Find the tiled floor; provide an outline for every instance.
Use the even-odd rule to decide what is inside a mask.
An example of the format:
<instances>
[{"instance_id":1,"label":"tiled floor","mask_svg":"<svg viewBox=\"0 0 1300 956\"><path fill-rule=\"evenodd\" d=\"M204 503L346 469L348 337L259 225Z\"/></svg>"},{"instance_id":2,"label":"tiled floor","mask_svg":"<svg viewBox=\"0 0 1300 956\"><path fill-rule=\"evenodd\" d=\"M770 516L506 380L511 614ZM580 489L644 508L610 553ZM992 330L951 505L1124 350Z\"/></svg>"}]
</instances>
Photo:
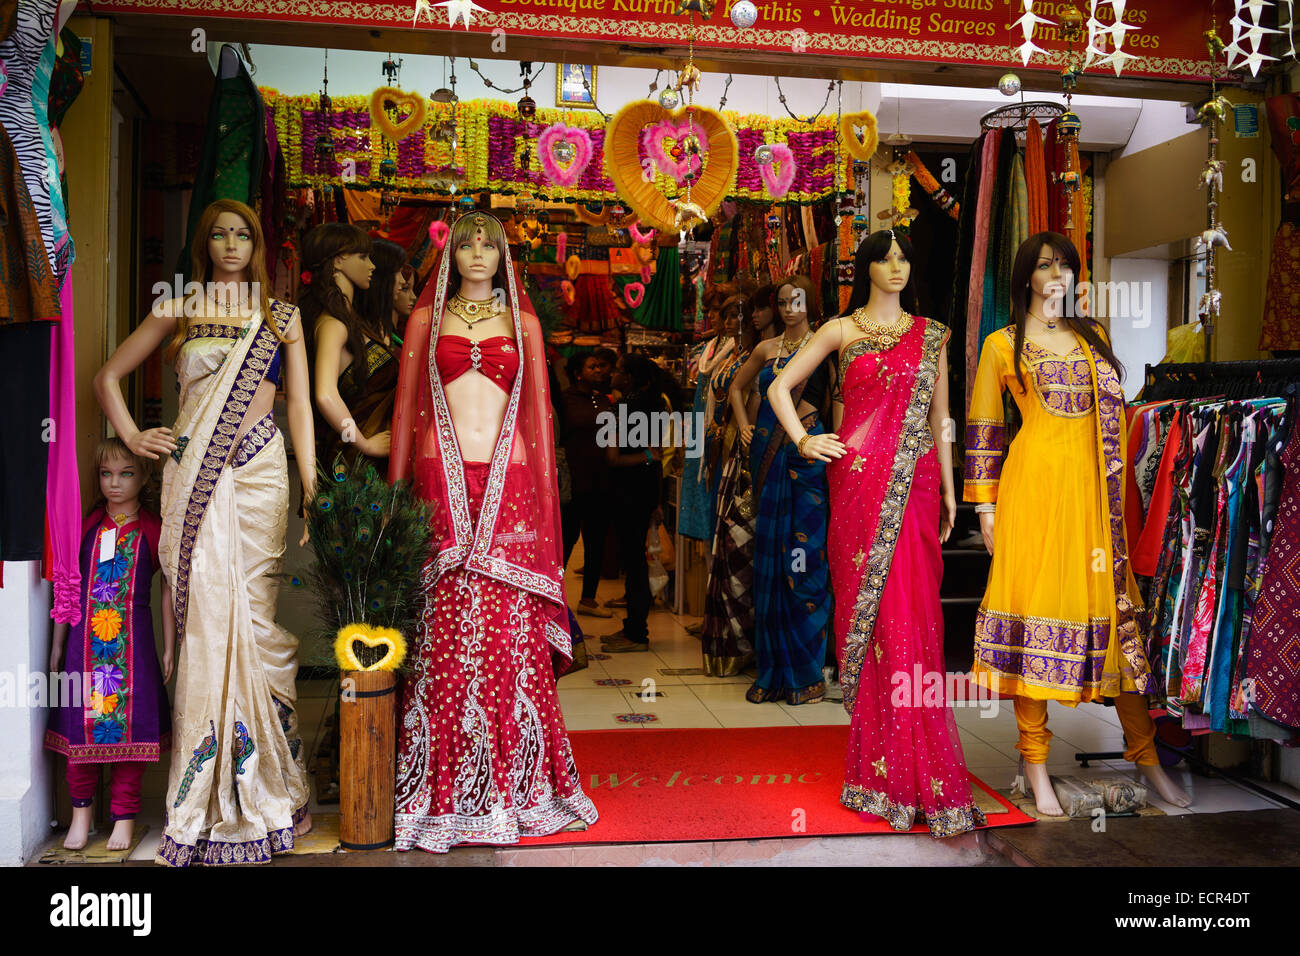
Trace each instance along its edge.
<instances>
[{"instance_id":1,"label":"tiled floor","mask_svg":"<svg viewBox=\"0 0 1300 956\"><path fill-rule=\"evenodd\" d=\"M649 617L651 650L647 653L618 654L592 661L588 669L559 679L559 695L567 726L572 730L665 728L790 726L797 724L848 724L850 719L839 702L792 707L782 703L751 704L743 698L753 675L722 679L698 675L663 675L665 669L701 668L700 643L685 627L697 618L676 615L657 603ZM1136 772L1123 758L1091 762L1085 770L1075 758L1077 752L1122 752L1125 745L1115 709L1089 703L1072 709L1052 702L1049 706L1049 727L1054 735L1048 766L1049 773L1099 777ZM1006 789L1016 772L1018 734L1010 701L982 701L953 708L969 770L996 789ZM1151 803L1170 815L1276 808L1279 804L1231 781L1200 776L1180 767L1171 775L1194 798L1191 809L1175 808L1152 794ZM599 655L600 637L620 629L623 610L615 609L614 619L578 616L590 653ZM602 579L596 598L603 603L622 594L621 582ZM570 572L566 581L572 607L577 607L582 578ZM632 713L656 717L653 722L623 723L616 715ZM1300 800L1300 790L1272 783L1269 787L1293 800ZM601 685L612 678L628 682L617 686ZM569 567L581 566L576 553Z\"/></svg>"},{"instance_id":2,"label":"tiled floor","mask_svg":"<svg viewBox=\"0 0 1300 956\"><path fill-rule=\"evenodd\" d=\"M753 675L719 679L696 674L671 674L664 671L701 668L700 641L685 630L696 619L676 615L657 604L650 614L651 652L611 655L559 680L559 698L569 730L616 729L633 732L646 728L739 727L848 724L850 719L839 702L792 707L782 703L751 704L743 698ZM1115 709L1091 704L1072 709L1052 703L1049 709L1049 726L1054 734L1048 772L1093 777L1134 773L1123 759L1094 762L1084 771L1074 756L1078 751L1121 751L1124 745ZM1016 771L1016 722L1009 702L986 701L953 708L969 770L995 789L1006 789ZM1151 803L1170 815L1270 809L1281 805L1228 780L1207 778L1179 768L1172 775L1194 798L1191 809L1176 808L1152 796ZM333 709L334 689L322 681L300 686L300 726L306 743L318 736L322 718ZM616 608L613 619L579 616L590 654L600 655L600 637L620 629L623 611ZM131 855L132 860L152 859L162 832L161 818L148 820L150 831ZM621 582L601 580L597 597L602 603L623 593ZM566 580L571 606L577 606L582 578L571 573ZM1293 800L1300 800L1300 790L1272 783L1268 786ZM623 722L618 715L654 716L651 722ZM580 566L578 553L570 567Z\"/></svg>"}]
</instances>

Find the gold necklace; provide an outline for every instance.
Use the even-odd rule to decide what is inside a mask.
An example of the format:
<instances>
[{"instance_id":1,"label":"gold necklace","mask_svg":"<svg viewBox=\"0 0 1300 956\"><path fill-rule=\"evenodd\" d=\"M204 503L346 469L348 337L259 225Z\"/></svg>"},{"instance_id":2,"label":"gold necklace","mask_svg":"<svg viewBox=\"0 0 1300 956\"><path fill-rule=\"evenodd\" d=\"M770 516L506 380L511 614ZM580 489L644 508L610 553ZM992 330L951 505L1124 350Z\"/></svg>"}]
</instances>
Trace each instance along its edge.
<instances>
[{"instance_id":1,"label":"gold necklace","mask_svg":"<svg viewBox=\"0 0 1300 956\"><path fill-rule=\"evenodd\" d=\"M865 305L851 315L852 320L870 343L882 351L895 347L912 326L915 318L905 311L901 311L899 320L892 326L883 325L869 316Z\"/></svg>"},{"instance_id":2,"label":"gold necklace","mask_svg":"<svg viewBox=\"0 0 1300 956\"><path fill-rule=\"evenodd\" d=\"M791 347L789 340L783 335L781 345L778 350L778 358L779 360L783 352L787 357L792 356L809 341L813 334L810 328L800 340Z\"/></svg>"},{"instance_id":3,"label":"gold necklace","mask_svg":"<svg viewBox=\"0 0 1300 956\"><path fill-rule=\"evenodd\" d=\"M114 520L119 526L125 523L129 519L135 517L139 512L139 507L137 510L129 514L124 513L113 515Z\"/></svg>"},{"instance_id":4,"label":"gold necklace","mask_svg":"<svg viewBox=\"0 0 1300 956\"><path fill-rule=\"evenodd\" d=\"M497 312L495 296L482 300L472 300L465 297L458 291L447 303L447 310L458 316L471 328L476 323L495 316Z\"/></svg>"},{"instance_id":5,"label":"gold necklace","mask_svg":"<svg viewBox=\"0 0 1300 956\"><path fill-rule=\"evenodd\" d=\"M1045 325L1048 331L1055 331L1057 328L1057 321L1050 321L1031 312L1027 313Z\"/></svg>"}]
</instances>

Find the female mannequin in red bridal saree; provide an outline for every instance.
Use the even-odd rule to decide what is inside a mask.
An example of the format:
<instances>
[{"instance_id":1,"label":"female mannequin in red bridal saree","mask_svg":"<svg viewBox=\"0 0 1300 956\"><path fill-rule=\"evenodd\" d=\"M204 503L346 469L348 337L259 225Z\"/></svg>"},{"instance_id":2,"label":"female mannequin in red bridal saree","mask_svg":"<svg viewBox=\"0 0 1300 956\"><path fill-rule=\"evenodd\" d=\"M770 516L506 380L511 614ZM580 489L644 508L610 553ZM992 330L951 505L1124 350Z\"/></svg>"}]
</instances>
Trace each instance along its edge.
<instances>
[{"instance_id":1,"label":"female mannequin in red bridal saree","mask_svg":"<svg viewBox=\"0 0 1300 956\"><path fill-rule=\"evenodd\" d=\"M908 830L922 818L935 838L962 834L986 822L973 800L954 718L944 697L943 621L939 593L943 567L941 545L951 532L956 506L948 428L947 361L948 329L940 323L906 313L901 302L911 298L911 243L904 235L885 229L864 239L855 257L855 284L847 316L827 321L770 388L772 407L803 457L827 462L830 503L828 554L835 601L835 632L845 707L852 716L842 804L867 816L884 818L895 830ZM843 414L833 433L808 436L796 416L789 392L832 353L839 361Z\"/></svg>"},{"instance_id":2,"label":"female mannequin in red bridal saree","mask_svg":"<svg viewBox=\"0 0 1300 956\"><path fill-rule=\"evenodd\" d=\"M543 835L597 820L595 807L582 791L556 695L550 649L571 660L572 649L562 585L561 536L549 389L540 326L516 279L501 223L486 213L469 212L455 223L438 270L407 323L391 437L390 481L412 478L415 491L430 504L435 550L426 570L427 603L418 632L411 636L411 672L403 687L396 801L396 848L443 852L460 843L511 844L522 835Z\"/></svg>"}]
</instances>

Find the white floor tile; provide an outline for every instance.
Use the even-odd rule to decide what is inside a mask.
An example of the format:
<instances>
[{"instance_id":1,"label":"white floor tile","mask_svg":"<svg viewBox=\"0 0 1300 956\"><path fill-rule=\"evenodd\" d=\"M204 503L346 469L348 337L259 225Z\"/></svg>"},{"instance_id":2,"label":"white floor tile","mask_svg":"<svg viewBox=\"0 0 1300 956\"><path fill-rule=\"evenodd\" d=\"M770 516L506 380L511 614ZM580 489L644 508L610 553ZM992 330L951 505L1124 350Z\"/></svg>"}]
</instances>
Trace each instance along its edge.
<instances>
[{"instance_id":1,"label":"white floor tile","mask_svg":"<svg viewBox=\"0 0 1300 956\"><path fill-rule=\"evenodd\" d=\"M783 703L775 705L792 717L802 726L850 725L852 719L840 703L822 701L822 703L793 706ZM769 703L761 706L774 706Z\"/></svg>"},{"instance_id":2,"label":"white floor tile","mask_svg":"<svg viewBox=\"0 0 1300 956\"><path fill-rule=\"evenodd\" d=\"M743 707L733 706L713 706L709 710L724 728L743 728L789 726L798 726L797 721L781 708L768 705L757 706L746 703Z\"/></svg>"},{"instance_id":3,"label":"white floor tile","mask_svg":"<svg viewBox=\"0 0 1300 956\"><path fill-rule=\"evenodd\" d=\"M630 724L617 721L614 715L617 711L612 711L606 714L583 714L565 715L566 728L571 731L582 730L635 730L641 728L642 724Z\"/></svg>"},{"instance_id":4,"label":"white floor tile","mask_svg":"<svg viewBox=\"0 0 1300 956\"><path fill-rule=\"evenodd\" d=\"M582 688L568 689L561 687L559 691L561 710L566 719L573 715L613 714L624 710L625 701L622 692L616 688Z\"/></svg>"}]
</instances>

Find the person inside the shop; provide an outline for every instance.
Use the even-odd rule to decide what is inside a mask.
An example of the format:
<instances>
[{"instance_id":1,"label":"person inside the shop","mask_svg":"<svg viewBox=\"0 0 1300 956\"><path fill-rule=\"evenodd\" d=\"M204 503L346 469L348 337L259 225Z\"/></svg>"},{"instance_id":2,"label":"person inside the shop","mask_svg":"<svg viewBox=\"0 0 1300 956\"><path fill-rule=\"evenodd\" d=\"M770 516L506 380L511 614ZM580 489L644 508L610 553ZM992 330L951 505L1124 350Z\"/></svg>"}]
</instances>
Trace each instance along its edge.
<instances>
[{"instance_id":1,"label":"person inside the shop","mask_svg":"<svg viewBox=\"0 0 1300 956\"><path fill-rule=\"evenodd\" d=\"M113 354L94 379L95 393L111 424L133 454L153 459L169 456L163 475L159 561L173 593L179 652L173 716L173 743L166 802L167 821L156 858L167 865L265 863L310 829L309 794L296 712L297 639L274 622L290 504L286 449L272 412L282 368L298 474L308 500L313 497L316 475L308 361L297 308L271 298L261 220L245 203L221 199L205 208L191 248L192 276L201 285L189 298L160 302ZM166 341L165 359L174 362L180 386L180 412L173 428L138 429L126 406L119 384Z\"/></svg>"},{"instance_id":2,"label":"person inside the shop","mask_svg":"<svg viewBox=\"0 0 1300 956\"><path fill-rule=\"evenodd\" d=\"M642 354L630 353L621 358L612 384L622 396L614 410L616 419L629 422L627 429L619 429L616 443L605 448L609 470L610 499L620 560L625 576L626 615L621 629L602 638L602 651L608 653L640 652L649 650L648 617L651 600L646 544L653 514L659 506L661 463L658 453L664 438L650 425L662 417L664 402L662 372L652 360Z\"/></svg>"},{"instance_id":3,"label":"person inside the shop","mask_svg":"<svg viewBox=\"0 0 1300 956\"><path fill-rule=\"evenodd\" d=\"M606 533L609 524L608 475L609 468L605 449L596 441L601 419L613 410L608 395L613 369L604 356L594 352L582 351L569 356L566 369L573 384L562 395L562 441L569 469L572 493L570 501L561 507L566 568L580 533L584 549L582 597L575 608L577 614L611 619L613 612L597 603L596 596L604 557Z\"/></svg>"},{"instance_id":4,"label":"person inside the shop","mask_svg":"<svg viewBox=\"0 0 1300 956\"><path fill-rule=\"evenodd\" d=\"M1072 708L1081 702L1113 700L1128 746L1125 753L1166 801L1178 806L1190 806L1190 798L1163 771L1157 757L1147 695L1158 690L1147 658L1141 598L1129 565L1124 519L1126 427L1121 366L1103 326L1088 316L1073 281L1080 271L1079 251L1066 236L1047 231L1030 237L1018 250L1011 271L1011 324L985 338L967 420L964 498L977 503L983 539L992 559L986 592L977 613L973 675L979 683L1012 698L1020 735L1021 779L1027 778L1040 814L1058 816L1063 813L1046 770L1051 734L1047 727L1047 702L1052 699ZM1024 423L1007 448L1003 393L1009 389Z\"/></svg>"},{"instance_id":5,"label":"person inside the shop","mask_svg":"<svg viewBox=\"0 0 1300 956\"><path fill-rule=\"evenodd\" d=\"M551 651L573 658L570 616L563 589L563 553L553 416L543 334L531 304L518 284L502 224L486 212L470 210L454 223L438 269L407 324L394 414L389 479L412 479L415 493L429 504L434 545L426 576L430 587L421 623L409 639L411 673L403 683L396 788L396 849L444 852L461 843L513 844L525 835L543 835L596 822L597 810L582 789L556 692Z\"/></svg>"},{"instance_id":6,"label":"person inside the shop","mask_svg":"<svg viewBox=\"0 0 1300 956\"><path fill-rule=\"evenodd\" d=\"M777 419L768 395L773 381L813 337L812 324L818 319L816 291L810 279L800 274L778 285L774 300L783 335L759 343L731 382L729 398L742 440L749 451L756 522L754 561L755 626L754 651L759 675L745 696L752 703L782 700L793 705L821 702L825 694L824 667L832 602L826 554L828 503L824 462L800 457L783 424ZM821 435L830 417L836 374L825 356L793 393L802 429ZM756 379L759 399L756 421L751 424L744 395Z\"/></svg>"}]
</instances>

